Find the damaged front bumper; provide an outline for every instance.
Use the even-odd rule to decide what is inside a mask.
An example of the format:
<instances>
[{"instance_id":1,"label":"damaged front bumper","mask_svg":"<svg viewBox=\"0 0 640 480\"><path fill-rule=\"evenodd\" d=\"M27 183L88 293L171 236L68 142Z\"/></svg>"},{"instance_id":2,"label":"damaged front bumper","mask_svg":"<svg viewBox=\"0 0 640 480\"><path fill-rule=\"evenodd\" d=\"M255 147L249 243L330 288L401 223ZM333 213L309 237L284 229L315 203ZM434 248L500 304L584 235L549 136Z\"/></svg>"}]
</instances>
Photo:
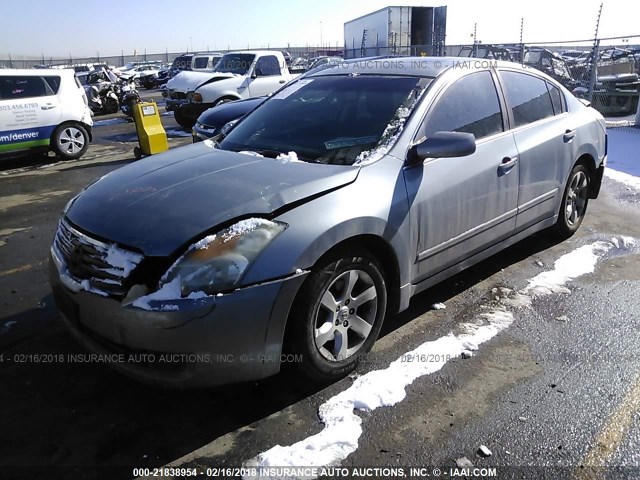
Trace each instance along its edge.
<instances>
[{"instance_id":1,"label":"damaged front bumper","mask_svg":"<svg viewBox=\"0 0 640 480\"><path fill-rule=\"evenodd\" d=\"M127 375L142 381L178 388L216 386L264 378L277 373L280 368L284 331L291 304L307 273L296 274L290 277L236 290L229 294L192 300L182 299L176 311L176 300L166 302L172 309L163 312L162 305L154 305L154 310L150 311L123 304L116 299L72 288L63 262L52 249L49 270L50 280L56 304L67 327L89 350L110 359L109 365Z\"/></svg>"}]
</instances>

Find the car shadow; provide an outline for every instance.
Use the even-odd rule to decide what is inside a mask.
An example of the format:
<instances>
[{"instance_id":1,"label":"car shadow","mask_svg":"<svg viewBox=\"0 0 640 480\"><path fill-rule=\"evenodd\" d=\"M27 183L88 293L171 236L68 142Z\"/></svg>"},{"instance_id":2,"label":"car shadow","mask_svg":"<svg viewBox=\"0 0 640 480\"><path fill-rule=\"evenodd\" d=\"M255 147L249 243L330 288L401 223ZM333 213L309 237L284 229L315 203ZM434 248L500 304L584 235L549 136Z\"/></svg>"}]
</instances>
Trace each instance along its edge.
<instances>
[{"instance_id":1,"label":"car shadow","mask_svg":"<svg viewBox=\"0 0 640 480\"><path fill-rule=\"evenodd\" d=\"M258 421L319 392L327 386L300 380L293 369L285 369L281 374L262 381L206 390L169 390L142 384L113 371L98 361L71 361L75 354L86 354L85 350L75 341L58 320L51 298L47 297L44 309L34 309L3 319L3 323L16 322L33 325L33 329L20 337L13 335L0 335L0 377L2 381L0 392L0 423L4 428L0 442L0 465L9 466L22 465L75 467L85 465L82 478L113 478L109 466L128 466L150 467L164 465L228 433ZM415 297L408 310L387 319L380 336L386 336L428 311L434 302L444 302L504 268L544 250L555 244L543 234L537 234L519 243ZM52 470L29 470L29 478L50 478ZM47 319L43 326L37 327L37 319Z\"/></svg>"}]
</instances>

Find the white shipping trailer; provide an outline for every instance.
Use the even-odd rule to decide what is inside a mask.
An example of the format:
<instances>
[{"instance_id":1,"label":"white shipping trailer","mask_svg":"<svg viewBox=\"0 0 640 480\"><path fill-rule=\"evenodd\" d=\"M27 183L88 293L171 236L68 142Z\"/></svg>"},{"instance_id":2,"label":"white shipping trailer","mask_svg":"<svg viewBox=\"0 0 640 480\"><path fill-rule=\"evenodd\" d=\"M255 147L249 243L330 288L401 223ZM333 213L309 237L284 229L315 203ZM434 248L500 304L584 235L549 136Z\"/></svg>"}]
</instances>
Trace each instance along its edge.
<instances>
[{"instance_id":1,"label":"white shipping trailer","mask_svg":"<svg viewBox=\"0 0 640 480\"><path fill-rule=\"evenodd\" d=\"M446 6L430 7L390 6L344 23L345 51L346 58L350 58L379 55L409 54L418 55L443 55L446 32Z\"/></svg>"}]
</instances>

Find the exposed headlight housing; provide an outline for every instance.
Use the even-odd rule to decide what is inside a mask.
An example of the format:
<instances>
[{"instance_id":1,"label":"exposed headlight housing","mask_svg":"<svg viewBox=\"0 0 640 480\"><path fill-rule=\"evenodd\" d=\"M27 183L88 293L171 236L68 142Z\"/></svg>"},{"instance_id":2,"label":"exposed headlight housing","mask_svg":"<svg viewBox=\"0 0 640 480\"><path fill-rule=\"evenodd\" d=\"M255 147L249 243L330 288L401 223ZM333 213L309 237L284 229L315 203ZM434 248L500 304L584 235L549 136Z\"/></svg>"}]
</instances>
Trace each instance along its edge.
<instances>
[{"instance_id":1,"label":"exposed headlight housing","mask_svg":"<svg viewBox=\"0 0 640 480\"><path fill-rule=\"evenodd\" d=\"M259 218L254 218L241 221L215 235L208 236L191 246L187 252L181 257L174 264L162 278L160 287L177 280L180 284L181 296L186 297L193 293L200 292L210 295L230 290L237 286L247 268L267 246L275 238L287 228L286 224Z\"/></svg>"},{"instance_id":2,"label":"exposed headlight housing","mask_svg":"<svg viewBox=\"0 0 640 480\"><path fill-rule=\"evenodd\" d=\"M221 134L226 135L232 128L240 119L241 118L239 118L230 121L223 125L223 126L220 131Z\"/></svg>"}]
</instances>

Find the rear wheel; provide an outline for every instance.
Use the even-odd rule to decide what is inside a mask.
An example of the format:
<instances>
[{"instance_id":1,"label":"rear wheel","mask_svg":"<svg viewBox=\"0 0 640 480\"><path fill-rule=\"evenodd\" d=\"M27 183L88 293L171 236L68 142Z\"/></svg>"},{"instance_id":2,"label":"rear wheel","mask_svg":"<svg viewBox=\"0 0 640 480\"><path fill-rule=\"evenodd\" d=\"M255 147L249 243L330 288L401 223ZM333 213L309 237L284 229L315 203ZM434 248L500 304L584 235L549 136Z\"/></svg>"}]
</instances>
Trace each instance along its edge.
<instances>
[{"instance_id":1,"label":"rear wheel","mask_svg":"<svg viewBox=\"0 0 640 480\"><path fill-rule=\"evenodd\" d=\"M564 193L561 204L557 222L552 228L552 233L561 238L568 238L576 232L584 219L589 199L588 195L590 182L589 172L584 164L577 164L571 171Z\"/></svg>"},{"instance_id":2,"label":"rear wheel","mask_svg":"<svg viewBox=\"0 0 640 480\"><path fill-rule=\"evenodd\" d=\"M297 365L306 376L314 380L325 381L340 378L356 368L359 359L371 349L380 331L385 316L387 301L386 285L381 268L376 260L368 254L354 254L338 255L329 259L312 272L296 297L292 311L287 341L288 350L302 356L302 362Z\"/></svg>"},{"instance_id":3,"label":"rear wheel","mask_svg":"<svg viewBox=\"0 0 640 480\"><path fill-rule=\"evenodd\" d=\"M70 160L80 158L87 150L89 143L89 137L85 128L78 124L68 124L57 127L52 136L53 149L58 156L65 160Z\"/></svg>"}]
</instances>

